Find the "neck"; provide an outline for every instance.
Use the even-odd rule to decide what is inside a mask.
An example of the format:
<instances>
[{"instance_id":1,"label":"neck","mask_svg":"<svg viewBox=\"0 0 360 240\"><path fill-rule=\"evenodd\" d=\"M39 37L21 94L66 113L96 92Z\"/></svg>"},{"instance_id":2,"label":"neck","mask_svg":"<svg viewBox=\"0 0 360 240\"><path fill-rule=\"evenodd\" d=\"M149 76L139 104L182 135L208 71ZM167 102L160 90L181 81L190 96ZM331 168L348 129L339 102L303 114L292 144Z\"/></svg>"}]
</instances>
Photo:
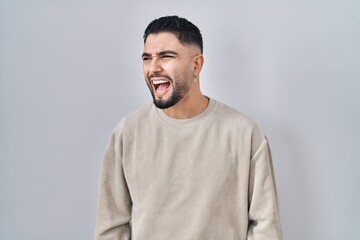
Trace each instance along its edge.
<instances>
[{"instance_id":1,"label":"neck","mask_svg":"<svg viewBox=\"0 0 360 240\"><path fill-rule=\"evenodd\" d=\"M190 92L181 99L178 103L171 107L162 111L170 117L177 119L187 119L192 118L198 115L204 111L207 107L209 103L209 99L205 96L204 96L199 90L197 94L193 94Z\"/></svg>"}]
</instances>

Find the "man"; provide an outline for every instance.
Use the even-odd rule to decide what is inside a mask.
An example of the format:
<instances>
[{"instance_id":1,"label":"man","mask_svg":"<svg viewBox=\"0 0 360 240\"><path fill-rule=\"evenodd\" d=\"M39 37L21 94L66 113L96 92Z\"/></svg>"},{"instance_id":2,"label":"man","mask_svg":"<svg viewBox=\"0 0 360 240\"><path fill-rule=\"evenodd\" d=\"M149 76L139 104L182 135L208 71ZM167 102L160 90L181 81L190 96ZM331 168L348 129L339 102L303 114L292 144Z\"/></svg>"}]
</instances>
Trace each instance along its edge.
<instances>
[{"instance_id":1,"label":"man","mask_svg":"<svg viewBox=\"0 0 360 240\"><path fill-rule=\"evenodd\" d=\"M127 239L140 240L243 240L248 239L265 240L282 239L276 191L270 151L267 140L252 120L221 103L202 94L200 89L199 78L204 61L202 37L198 28L186 19L175 16L170 16L157 19L150 23L144 33L143 70L144 76L153 98L153 103L125 117L114 130L104 157L101 174L95 240L123 240Z\"/></svg>"}]
</instances>

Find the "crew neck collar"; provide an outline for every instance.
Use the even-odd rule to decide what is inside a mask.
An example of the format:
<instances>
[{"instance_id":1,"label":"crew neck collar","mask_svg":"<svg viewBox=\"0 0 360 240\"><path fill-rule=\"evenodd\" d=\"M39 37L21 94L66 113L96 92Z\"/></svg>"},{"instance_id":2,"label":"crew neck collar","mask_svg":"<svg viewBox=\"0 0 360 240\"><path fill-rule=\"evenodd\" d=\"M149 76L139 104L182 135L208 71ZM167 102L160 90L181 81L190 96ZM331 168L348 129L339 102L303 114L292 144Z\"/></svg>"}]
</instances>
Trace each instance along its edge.
<instances>
[{"instance_id":1,"label":"crew neck collar","mask_svg":"<svg viewBox=\"0 0 360 240\"><path fill-rule=\"evenodd\" d=\"M196 116L191 118L185 119L178 119L170 117L164 113L164 111L158 108L154 105L152 106L154 107L157 114L160 118L161 120L171 124L180 125L186 125L195 123L200 121L204 119L210 115L213 111L216 105L216 101L214 99L210 98L209 97L209 101L208 105L205 110Z\"/></svg>"}]
</instances>

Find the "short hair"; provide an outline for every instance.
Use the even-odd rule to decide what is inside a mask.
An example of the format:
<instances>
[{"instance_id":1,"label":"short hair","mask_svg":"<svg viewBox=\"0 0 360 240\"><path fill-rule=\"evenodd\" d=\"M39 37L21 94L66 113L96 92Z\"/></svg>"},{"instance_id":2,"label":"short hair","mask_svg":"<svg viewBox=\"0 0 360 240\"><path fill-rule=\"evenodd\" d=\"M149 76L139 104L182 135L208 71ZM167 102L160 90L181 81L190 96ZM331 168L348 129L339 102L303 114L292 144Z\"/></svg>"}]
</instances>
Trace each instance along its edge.
<instances>
[{"instance_id":1,"label":"short hair","mask_svg":"<svg viewBox=\"0 0 360 240\"><path fill-rule=\"evenodd\" d=\"M176 16L165 16L154 20L149 24L145 30L143 38L145 44L147 37L151 34L155 34L163 32L167 32L175 34L175 35L182 44L193 44L197 45L200 49L203 54L203 43L202 36L200 32L199 28L189 21L187 19Z\"/></svg>"}]
</instances>

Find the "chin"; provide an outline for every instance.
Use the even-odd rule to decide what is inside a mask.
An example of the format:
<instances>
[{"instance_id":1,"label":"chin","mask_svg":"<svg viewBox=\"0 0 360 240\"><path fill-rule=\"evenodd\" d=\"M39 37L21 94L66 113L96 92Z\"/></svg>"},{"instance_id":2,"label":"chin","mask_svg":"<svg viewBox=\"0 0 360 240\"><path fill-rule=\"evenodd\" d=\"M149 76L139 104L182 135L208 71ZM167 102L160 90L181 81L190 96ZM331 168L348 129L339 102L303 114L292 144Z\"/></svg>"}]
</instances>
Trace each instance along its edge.
<instances>
[{"instance_id":1,"label":"chin","mask_svg":"<svg viewBox=\"0 0 360 240\"><path fill-rule=\"evenodd\" d=\"M153 102L156 107L160 109L166 109L172 107L178 103L182 98L182 97L175 94L175 95L170 96L170 98L166 99L167 100L153 98Z\"/></svg>"}]
</instances>

